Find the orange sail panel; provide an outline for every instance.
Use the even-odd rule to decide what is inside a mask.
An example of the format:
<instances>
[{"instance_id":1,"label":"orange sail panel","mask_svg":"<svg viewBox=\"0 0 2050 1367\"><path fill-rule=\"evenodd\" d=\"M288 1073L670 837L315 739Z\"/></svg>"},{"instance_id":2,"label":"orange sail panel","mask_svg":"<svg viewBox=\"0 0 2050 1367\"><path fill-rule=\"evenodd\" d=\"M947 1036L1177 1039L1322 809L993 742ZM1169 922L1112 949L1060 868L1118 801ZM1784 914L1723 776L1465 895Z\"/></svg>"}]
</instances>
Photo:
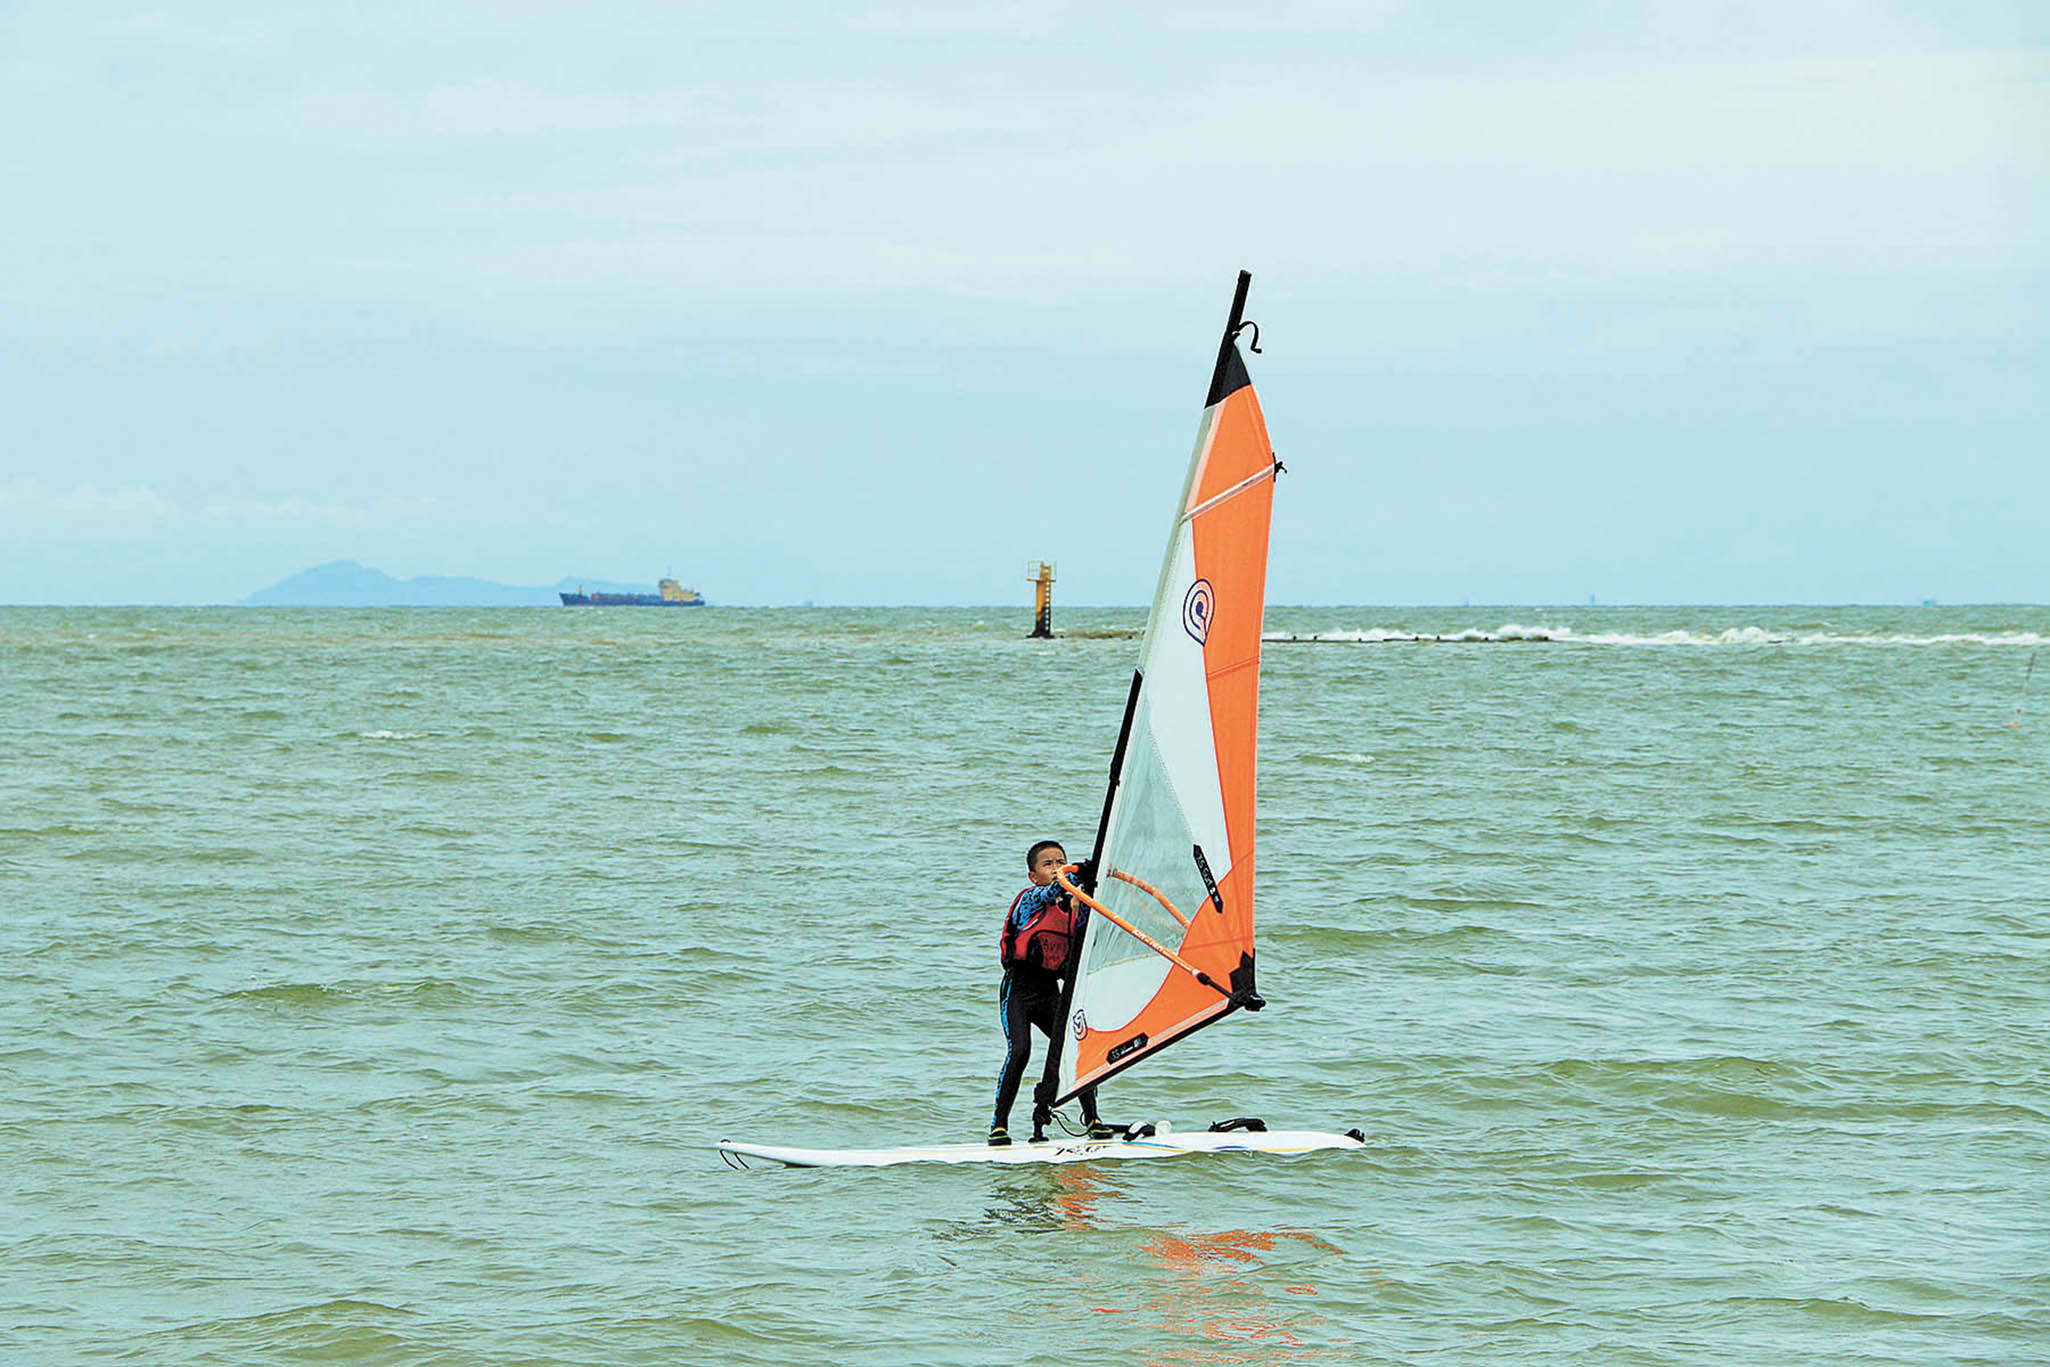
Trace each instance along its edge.
<instances>
[{"instance_id":1,"label":"orange sail panel","mask_svg":"<svg viewBox=\"0 0 2050 1367\"><path fill-rule=\"evenodd\" d=\"M1067 1001L1060 1093L1063 1100L1242 1005L1254 1007L1254 836L1259 665L1275 463L1262 412L1235 342L1248 276L1242 276L1174 519L1143 645L1139 678L1097 849L1096 900L1213 981L1207 985L1101 914L1090 916Z\"/></svg>"}]
</instances>

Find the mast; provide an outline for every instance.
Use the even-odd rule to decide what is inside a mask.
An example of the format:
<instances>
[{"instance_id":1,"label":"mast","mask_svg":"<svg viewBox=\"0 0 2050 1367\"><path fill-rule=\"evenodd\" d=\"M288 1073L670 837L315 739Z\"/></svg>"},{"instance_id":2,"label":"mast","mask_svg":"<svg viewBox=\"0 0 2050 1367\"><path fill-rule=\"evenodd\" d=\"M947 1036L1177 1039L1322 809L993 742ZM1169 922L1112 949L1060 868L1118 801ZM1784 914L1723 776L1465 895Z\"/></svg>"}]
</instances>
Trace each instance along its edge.
<instances>
[{"instance_id":1,"label":"mast","mask_svg":"<svg viewBox=\"0 0 2050 1367\"><path fill-rule=\"evenodd\" d=\"M1205 408L1213 407L1224 396L1250 382L1235 344L1235 338L1244 325L1244 310L1250 289L1251 273L1242 269L1238 274L1227 323L1222 335ZM1106 840L1132 725L1143 681L1143 673L1135 669L1111 763L1109 777L1092 854L1101 855ZM1096 882L1093 876L1082 885L1085 892L1095 893ZM1235 384L1231 382L1230 371L1237 371Z\"/></svg>"},{"instance_id":2,"label":"mast","mask_svg":"<svg viewBox=\"0 0 2050 1367\"><path fill-rule=\"evenodd\" d=\"M1212 407L1232 391L1250 382L1235 345L1236 336L1244 325L1244 309L1249 291L1251 277L1249 271L1241 270L1238 276L1229 318L1220 343L1218 355L1205 407ZM1235 369L1236 377L1229 373Z\"/></svg>"},{"instance_id":3,"label":"mast","mask_svg":"<svg viewBox=\"0 0 2050 1367\"><path fill-rule=\"evenodd\" d=\"M1092 858L1101 852L1107 838L1113 807L1143 681L1143 674L1135 669L1130 686L1127 702L1111 762L1107 788L1092 849ZM1084 892L1095 893L1097 877L1093 871L1082 885Z\"/></svg>"},{"instance_id":4,"label":"mast","mask_svg":"<svg viewBox=\"0 0 2050 1367\"><path fill-rule=\"evenodd\" d=\"M1092 865L1097 865L1107 838L1114 802L1143 682L1142 672L1135 670L1132 679L1117 741L1114 747L1105 797L1090 858ZM1071 970L1063 983L1056 1024L1048 1043L1049 1064L1058 1075L1058 1066L1067 1032L1065 1025L1071 1010L1077 971ZM1097 869L1093 868L1081 884L1083 891L1094 894L1097 884ZM1035 1084L1035 1104L1039 1104L1039 1087L1044 1084Z\"/></svg>"},{"instance_id":5,"label":"mast","mask_svg":"<svg viewBox=\"0 0 2050 1367\"><path fill-rule=\"evenodd\" d=\"M1061 1077L1052 1105L1098 1083L1235 1009L1261 1009L1253 973L1254 776L1257 744L1258 658L1275 460L1236 338L1247 328L1250 272L1240 271L1218 346L1196 441L1167 533L1161 569L1114 753L1096 835L1093 878L1072 888L1091 910L1062 999L1060 1029L1051 1047Z\"/></svg>"}]
</instances>

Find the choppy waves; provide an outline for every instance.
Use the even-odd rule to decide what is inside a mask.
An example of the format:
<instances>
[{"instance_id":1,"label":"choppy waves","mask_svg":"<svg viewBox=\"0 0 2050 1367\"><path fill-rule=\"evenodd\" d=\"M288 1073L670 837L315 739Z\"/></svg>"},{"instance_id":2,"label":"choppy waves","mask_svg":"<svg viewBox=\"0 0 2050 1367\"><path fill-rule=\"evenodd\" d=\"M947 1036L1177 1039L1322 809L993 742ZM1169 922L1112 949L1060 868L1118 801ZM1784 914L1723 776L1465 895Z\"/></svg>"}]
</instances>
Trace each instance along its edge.
<instances>
[{"instance_id":1,"label":"choppy waves","mask_svg":"<svg viewBox=\"0 0 2050 1367\"><path fill-rule=\"evenodd\" d=\"M1003 1046L991 928L1017 887L1026 842L1092 832L1137 652L1138 608L1076 610L1067 639L1027 643L1025 611L801 610L607 617L515 611L0 611L0 691L12 706L0 797L0 1056L9 1231L0 1359L207 1364L225 1361L905 1364L1068 1359L1193 1363L1528 1362L1695 1361L2040 1362L2045 1275L2043 1034L2049 739L2023 672L2050 625L2046 607L1544 607L1276 607L1274 641L1530 643L1550 650L1267 651L1260 754L1260 1014L1237 1013L1106 1086L1106 1115L1195 1128L1234 1115L1370 1135L1357 1153L1011 1170L727 1173L710 1149L722 1137L842 1147L981 1135ZM1723 652L1568 646L1729 646Z\"/></svg>"}]
</instances>

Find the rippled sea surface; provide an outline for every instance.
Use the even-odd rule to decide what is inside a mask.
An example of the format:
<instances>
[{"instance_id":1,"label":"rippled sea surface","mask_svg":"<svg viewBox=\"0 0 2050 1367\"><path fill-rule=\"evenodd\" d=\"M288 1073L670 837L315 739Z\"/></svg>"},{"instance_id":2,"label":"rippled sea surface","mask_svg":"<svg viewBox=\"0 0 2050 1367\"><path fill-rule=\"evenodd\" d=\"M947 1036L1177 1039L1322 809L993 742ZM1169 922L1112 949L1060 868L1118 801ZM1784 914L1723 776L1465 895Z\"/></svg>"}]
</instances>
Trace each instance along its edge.
<instances>
[{"instance_id":1,"label":"rippled sea surface","mask_svg":"<svg viewBox=\"0 0 2050 1367\"><path fill-rule=\"evenodd\" d=\"M671 1363L2024 1363L2050 1355L2050 663L2023 679L2050 626L2046 608L1323 609L1275 609L1266 653L1261 762L1260 983L1273 1005L1202 1032L1105 1088L1111 1118L1366 1130L1365 1152L1061 1167L728 1172L709 1147L721 1137L838 1147L976 1138L1000 1056L993 931L1035 836L1090 840L1141 613L1063 612L1064 640L1029 644L1015 610L0 610L0 1356L10 1362Z\"/></svg>"}]
</instances>

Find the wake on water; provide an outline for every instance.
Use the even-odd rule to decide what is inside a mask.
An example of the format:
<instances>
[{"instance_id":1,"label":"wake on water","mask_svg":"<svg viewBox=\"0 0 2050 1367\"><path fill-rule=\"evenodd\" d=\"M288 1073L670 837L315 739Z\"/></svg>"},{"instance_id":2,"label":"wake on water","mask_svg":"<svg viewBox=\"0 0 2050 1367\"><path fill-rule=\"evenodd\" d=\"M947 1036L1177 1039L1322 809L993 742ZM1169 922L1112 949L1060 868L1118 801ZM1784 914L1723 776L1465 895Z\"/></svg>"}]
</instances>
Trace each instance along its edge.
<instances>
[{"instance_id":1,"label":"wake on water","mask_svg":"<svg viewBox=\"0 0 2050 1367\"><path fill-rule=\"evenodd\" d=\"M1262 636L1267 643L1383 644L1564 644L1618 646L1783 646L1925 647L1957 645L2036 648L2050 643L2050 638L2035 632L1953 633L1930 635L1774 631L1752 625L1713 632L1675 630L1649 634L1618 632L1581 632L1569 627L1528 626L1510 623L1491 631L1472 627L1458 632L1430 633L1378 627L1309 633L1269 632Z\"/></svg>"}]
</instances>

